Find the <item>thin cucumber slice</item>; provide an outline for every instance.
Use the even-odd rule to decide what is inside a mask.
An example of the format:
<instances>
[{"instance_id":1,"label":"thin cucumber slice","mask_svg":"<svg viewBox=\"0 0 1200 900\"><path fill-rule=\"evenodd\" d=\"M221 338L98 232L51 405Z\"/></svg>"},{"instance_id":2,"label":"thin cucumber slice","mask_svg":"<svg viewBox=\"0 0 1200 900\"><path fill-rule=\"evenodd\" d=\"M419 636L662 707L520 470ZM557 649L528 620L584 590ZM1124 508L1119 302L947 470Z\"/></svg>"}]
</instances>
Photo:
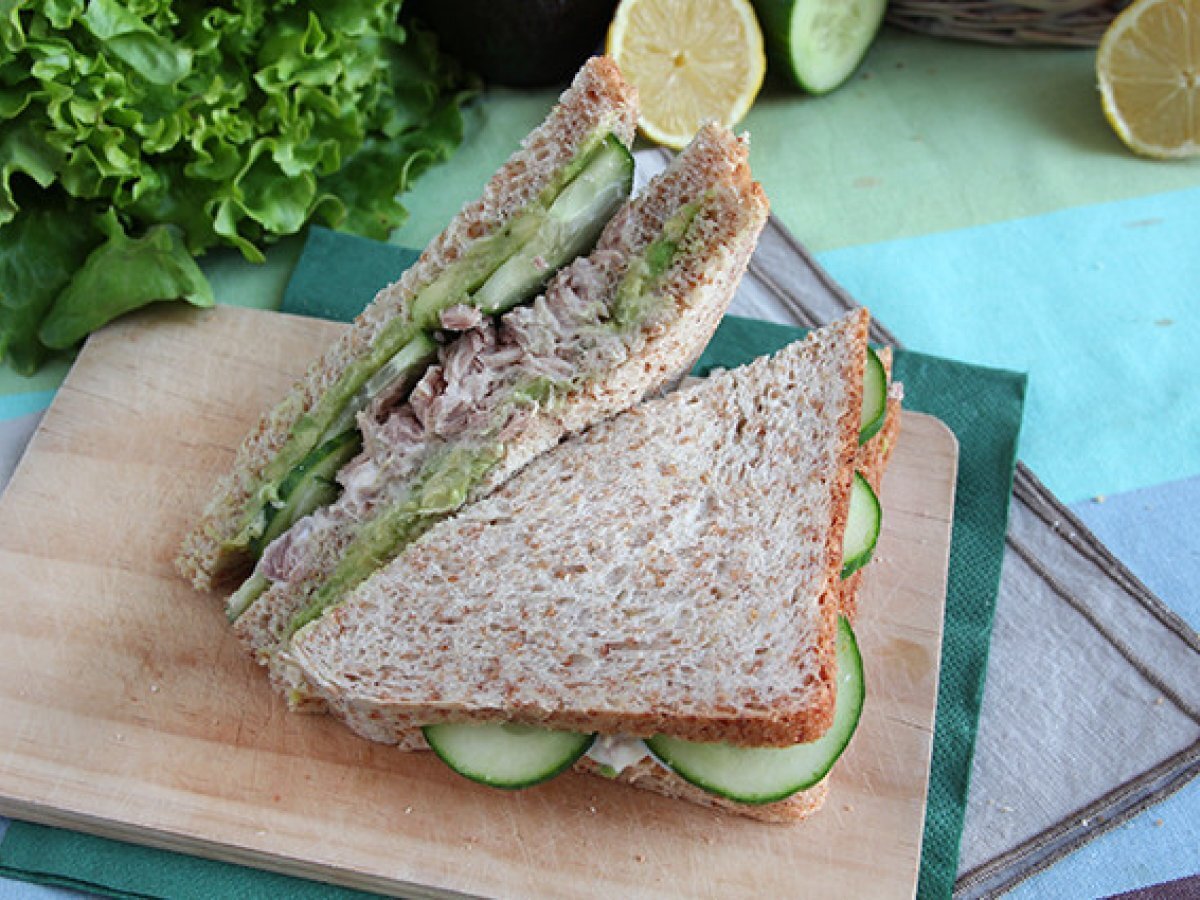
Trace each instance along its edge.
<instances>
[{"instance_id":1,"label":"thin cucumber slice","mask_svg":"<svg viewBox=\"0 0 1200 900\"><path fill-rule=\"evenodd\" d=\"M418 333L410 340L373 375L364 384L348 402L343 410L326 431L326 439L344 432L356 426L356 417L376 397L386 391L400 391L415 385L435 358L439 346L430 334Z\"/></svg>"},{"instance_id":2,"label":"thin cucumber slice","mask_svg":"<svg viewBox=\"0 0 1200 900\"><path fill-rule=\"evenodd\" d=\"M858 441L860 445L870 440L882 427L886 418L888 381L886 370L881 360L874 350L868 348L868 352L864 374L864 384Z\"/></svg>"},{"instance_id":3,"label":"thin cucumber slice","mask_svg":"<svg viewBox=\"0 0 1200 900\"><path fill-rule=\"evenodd\" d=\"M437 328L441 312L457 303L466 302L503 263L535 237L547 218L549 209L565 189L591 163L611 133L592 132L582 143L574 158L551 176L549 182L534 202L508 220L499 231L472 244L464 256L451 265L439 278L418 293L410 305L412 321L423 329Z\"/></svg>"},{"instance_id":4,"label":"thin cucumber slice","mask_svg":"<svg viewBox=\"0 0 1200 900\"><path fill-rule=\"evenodd\" d=\"M264 526L261 536L250 545L256 557L260 556L267 546L301 518L336 499L338 489L333 476L361 450L361 437L357 429L350 429L325 441L312 451L292 470L280 485L278 501L264 507Z\"/></svg>"},{"instance_id":5,"label":"thin cucumber slice","mask_svg":"<svg viewBox=\"0 0 1200 900\"><path fill-rule=\"evenodd\" d=\"M527 787L549 780L567 769L586 753L594 740L594 735L551 730L513 723L483 724L442 724L425 726L422 730L429 747L451 768L468 779L493 787L511 789Z\"/></svg>"},{"instance_id":6,"label":"thin cucumber slice","mask_svg":"<svg viewBox=\"0 0 1200 900\"><path fill-rule=\"evenodd\" d=\"M870 560L876 545L881 527L882 507L872 487L861 473L856 471L851 489L848 518L843 536L843 562L841 577L846 579Z\"/></svg>"},{"instance_id":7,"label":"thin cucumber slice","mask_svg":"<svg viewBox=\"0 0 1200 900\"><path fill-rule=\"evenodd\" d=\"M834 90L848 80L861 62L880 29L887 0L752 0L764 29L771 58L774 64L789 73L797 85L810 93L821 94Z\"/></svg>"},{"instance_id":8,"label":"thin cucumber slice","mask_svg":"<svg viewBox=\"0 0 1200 900\"><path fill-rule=\"evenodd\" d=\"M250 547L256 558L260 557L267 546L299 520L336 499L339 489L333 478L339 469L358 453L361 447L361 439L357 430L349 430L318 446L292 471L279 487L280 499L277 504L267 504L262 511L263 524L260 536L251 542ZM230 622L236 621L270 586L269 580L256 570L227 601L226 613Z\"/></svg>"},{"instance_id":9,"label":"thin cucumber slice","mask_svg":"<svg viewBox=\"0 0 1200 900\"><path fill-rule=\"evenodd\" d=\"M243 583L236 592L232 594L227 602L226 609L227 620L231 623L236 622L240 617L270 586L270 580L262 573L255 570Z\"/></svg>"},{"instance_id":10,"label":"thin cucumber slice","mask_svg":"<svg viewBox=\"0 0 1200 900\"><path fill-rule=\"evenodd\" d=\"M860 718L865 696L862 662L855 638L847 619L839 619L837 642L837 692L833 724L819 740L784 748L749 748L720 743L694 743L663 735L653 736L645 742L657 759L687 781L707 791L742 803L758 805L782 800L821 781L848 745Z\"/></svg>"},{"instance_id":11,"label":"thin cucumber slice","mask_svg":"<svg viewBox=\"0 0 1200 900\"><path fill-rule=\"evenodd\" d=\"M628 197L633 184L634 160L628 148L614 135L609 135L587 166L562 192L549 208L546 218L535 236L501 265L473 295L472 303L488 315L507 311L538 291L558 269L592 248L608 220Z\"/></svg>"}]
</instances>

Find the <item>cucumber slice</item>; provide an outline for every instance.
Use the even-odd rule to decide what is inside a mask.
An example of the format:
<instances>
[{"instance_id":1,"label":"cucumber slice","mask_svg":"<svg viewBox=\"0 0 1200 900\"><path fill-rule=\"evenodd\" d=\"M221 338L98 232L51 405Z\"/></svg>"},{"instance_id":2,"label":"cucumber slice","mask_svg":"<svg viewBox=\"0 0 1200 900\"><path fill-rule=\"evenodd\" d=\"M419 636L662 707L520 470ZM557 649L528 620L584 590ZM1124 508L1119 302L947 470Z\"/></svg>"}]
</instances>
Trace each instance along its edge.
<instances>
[{"instance_id":1,"label":"cucumber slice","mask_svg":"<svg viewBox=\"0 0 1200 900\"><path fill-rule=\"evenodd\" d=\"M881 26L887 0L752 0L764 29L771 59L775 66L790 73L797 86L813 94L828 93L848 80L863 59Z\"/></svg>"},{"instance_id":2,"label":"cucumber slice","mask_svg":"<svg viewBox=\"0 0 1200 900\"><path fill-rule=\"evenodd\" d=\"M508 789L527 787L549 780L567 769L586 753L594 740L594 735L551 730L513 723L484 724L442 724L425 726L422 730L429 747L451 768L468 779L493 787Z\"/></svg>"},{"instance_id":3,"label":"cucumber slice","mask_svg":"<svg viewBox=\"0 0 1200 900\"><path fill-rule=\"evenodd\" d=\"M618 138L610 134L585 168L562 192L549 208L546 218L536 235L501 265L473 295L472 303L488 315L507 311L538 291L556 270L592 248L608 220L629 195L632 188L634 161L630 151Z\"/></svg>"},{"instance_id":4,"label":"cucumber slice","mask_svg":"<svg viewBox=\"0 0 1200 900\"><path fill-rule=\"evenodd\" d=\"M289 474L279 486L279 501L264 507L265 520L262 534L250 546L256 557L260 556L267 546L302 517L331 502L336 498L338 490L334 477L340 468L361 450L361 437L357 429L351 429L329 439L310 452Z\"/></svg>"},{"instance_id":5,"label":"cucumber slice","mask_svg":"<svg viewBox=\"0 0 1200 900\"><path fill-rule=\"evenodd\" d=\"M824 778L850 741L859 721L865 695L865 688L861 658L854 635L845 617L839 619L837 642L837 693L833 724L819 740L784 748L749 748L720 743L694 743L663 735L651 737L645 742L656 758L687 781L707 791L739 802L757 805L779 801L814 785Z\"/></svg>"},{"instance_id":6,"label":"cucumber slice","mask_svg":"<svg viewBox=\"0 0 1200 900\"><path fill-rule=\"evenodd\" d=\"M848 517L843 537L843 562L841 577L846 578L866 564L870 559L876 545L881 526L882 512L881 505L872 487L861 473L856 472L851 490Z\"/></svg>"},{"instance_id":7,"label":"cucumber slice","mask_svg":"<svg viewBox=\"0 0 1200 900\"><path fill-rule=\"evenodd\" d=\"M270 587L270 580L262 573L255 570L243 583L236 592L231 595L226 606L226 613L228 621L232 624Z\"/></svg>"},{"instance_id":8,"label":"cucumber slice","mask_svg":"<svg viewBox=\"0 0 1200 900\"><path fill-rule=\"evenodd\" d=\"M251 542L250 547L256 558L260 557L268 545L303 517L335 500L340 489L334 479L338 470L361 450L361 436L357 430L351 429L323 443L315 449L288 475L279 487L280 501L262 508L262 535ZM227 601L226 613L230 622L236 621L269 587L269 580L256 570Z\"/></svg>"},{"instance_id":9,"label":"cucumber slice","mask_svg":"<svg viewBox=\"0 0 1200 900\"><path fill-rule=\"evenodd\" d=\"M439 344L427 333L418 333L365 382L326 431L326 439L356 427L356 416L378 395L393 388L410 387L418 381L436 356Z\"/></svg>"},{"instance_id":10,"label":"cucumber slice","mask_svg":"<svg viewBox=\"0 0 1200 900\"><path fill-rule=\"evenodd\" d=\"M881 360L874 350L869 348L864 375L864 384L858 441L860 445L870 440L882 427L886 417L888 380L885 368Z\"/></svg>"}]
</instances>

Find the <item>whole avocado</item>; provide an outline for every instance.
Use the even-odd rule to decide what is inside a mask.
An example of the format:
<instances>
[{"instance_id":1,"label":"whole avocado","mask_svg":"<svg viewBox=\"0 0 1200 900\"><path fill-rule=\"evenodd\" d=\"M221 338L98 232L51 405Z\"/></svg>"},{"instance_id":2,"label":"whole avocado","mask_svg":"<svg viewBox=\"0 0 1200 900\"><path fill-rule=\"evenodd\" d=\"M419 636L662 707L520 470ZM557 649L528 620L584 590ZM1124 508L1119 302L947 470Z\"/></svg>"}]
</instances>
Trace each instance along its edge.
<instances>
[{"instance_id":1,"label":"whole avocado","mask_svg":"<svg viewBox=\"0 0 1200 900\"><path fill-rule=\"evenodd\" d=\"M458 58L461 63L491 83L517 87L545 86L564 81L598 48L616 7L616 0L414 0L407 9L437 32L441 46Z\"/></svg>"}]
</instances>

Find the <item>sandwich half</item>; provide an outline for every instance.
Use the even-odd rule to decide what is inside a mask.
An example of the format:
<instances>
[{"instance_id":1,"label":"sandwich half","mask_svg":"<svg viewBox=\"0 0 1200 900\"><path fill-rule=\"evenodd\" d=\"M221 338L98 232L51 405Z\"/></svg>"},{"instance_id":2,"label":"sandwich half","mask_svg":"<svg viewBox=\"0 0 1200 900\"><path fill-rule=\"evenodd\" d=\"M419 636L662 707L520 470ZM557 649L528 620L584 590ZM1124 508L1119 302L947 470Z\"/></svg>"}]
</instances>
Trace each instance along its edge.
<instances>
[{"instance_id":1,"label":"sandwich half","mask_svg":"<svg viewBox=\"0 0 1200 900\"><path fill-rule=\"evenodd\" d=\"M768 213L765 197L749 173L747 145L726 129L710 126L634 199L611 217L592 252L559 271L536 300L492 318L457 311L454 323L444 319L435 361L408 392L375 399L357 418L363 448L335 475L341 491L336 500L299 520L267 547L252 575L229 602L235 630L296 708L313 707L303 681L283 660L290 635L321 616L442 518L492 492L516 471L566 437L622 411L685 375L709 340L734 293Z\"/></svg>"},{"instance_id":2,"label":"sandwich half","mask_svg":"<svg viewBox=\"0 0 1200 900\"><path fill-rule=\"evenodd\" d=\"M706 345L732 296L769 211L760 186L751 180L746 144L724 128L709 126L633 201L620 207L602 229L593 251L558 271L531 303L499 306L478 300L510 264L502 265L467 302L442 307L434 324L417 322L428 294L419 292L383 329L404 334L403 349L363 386L367 398L342 410L301 460L274 487L245 493L256 512L243 520L238 540L251 520L266 527L251 543L252 570L227 602L234 630L297 708L319 709L281 654L294 632L317 618L439 520L491 492L525 464L567 436L621 411L683 376ZM210 514L188 540L180 568L203 575L216 543ZM307 428L313 413L296 419L296 428ZM228 511L228 490L215 503ZM263 469L281 469L280 454ZM223 487L238 484L242 468Z\"/></svg>"},{"instance_id":3,"label":"sandwich half","mask_svg":"<svg viewBox=\"0 0 1200 900\"><path fill-rule=\"evenodd\" d=\"M518 787L544 780L571 766L657 792L768 821L794 821L820 807L826 774L852 734L862 702L861 661L845 614L855 609L847 562L864 563L872 548L853 544L852 534L878 533L878 503L873 524L852 523L857 463L874 468L862 482L878 484L898 427L900 390L865 378L880 360L866 347L868 316L862 310L766 358L651 400L594 426L537 458L495 492L441 522L348 594L341 603L294 634L284 654L306 684L360 735L411 750L432 748L458 772L495 787ZM873 415L875 436L864 433L864 392L888 418Z\"/></svg>"},{"instance_id":4,"label":"sandwich half","mask_svg":"<svg viewBox=\"0 0 1200 900\"><path fill-rule=\"evenodd\" d=\"M288 396L264 414L238 450L231 472L220 481L198 524L186 538L176 565L202 591L238 581L252 568L267 546L290 526L337 495L334 473L362 450L363 436L356 427L357 417L372 404L384 404L409 389L437 355L436 331L470 324L478 314L492 315L533 298L555 270L591 248L605 223L627 197L632 186L633 164L628 148L634 136L638 112L635 94L612 61L598 56L583 67L552 112L487 184L480 199L466 205L396 283L383 290L356 320L352 328L310 367Z\"/></svg>"}]
</instances>

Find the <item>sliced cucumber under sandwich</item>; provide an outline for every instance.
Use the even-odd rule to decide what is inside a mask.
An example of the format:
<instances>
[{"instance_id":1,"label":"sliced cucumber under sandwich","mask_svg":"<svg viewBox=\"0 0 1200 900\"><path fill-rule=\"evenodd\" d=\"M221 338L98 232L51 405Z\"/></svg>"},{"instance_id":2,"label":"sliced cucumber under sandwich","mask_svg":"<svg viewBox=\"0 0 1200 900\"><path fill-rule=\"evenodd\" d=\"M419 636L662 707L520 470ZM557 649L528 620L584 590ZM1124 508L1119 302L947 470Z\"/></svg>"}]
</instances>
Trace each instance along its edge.
<instances>
[{"instance_id":1,"label":"sliced cucumber under sandwich","mask_svg":"<svg viewBox=\"0 0 1200 900\"><path fill-rule=\"evenodd\" d=\"M497 788L534 785L572 768L767 822L796 821L821 806L829 772L854 733L865 694L861 659L852 629L857 587L880 531L878 487L899 427L900 385L887 385L890 356L866 348L867 315L860 311L766 358L625 411L541 455L489 496L440 522L294 636L284 655L310 688L359 735L410 749L430 748L459 774Z\"/></svg>"}]
</instances>

